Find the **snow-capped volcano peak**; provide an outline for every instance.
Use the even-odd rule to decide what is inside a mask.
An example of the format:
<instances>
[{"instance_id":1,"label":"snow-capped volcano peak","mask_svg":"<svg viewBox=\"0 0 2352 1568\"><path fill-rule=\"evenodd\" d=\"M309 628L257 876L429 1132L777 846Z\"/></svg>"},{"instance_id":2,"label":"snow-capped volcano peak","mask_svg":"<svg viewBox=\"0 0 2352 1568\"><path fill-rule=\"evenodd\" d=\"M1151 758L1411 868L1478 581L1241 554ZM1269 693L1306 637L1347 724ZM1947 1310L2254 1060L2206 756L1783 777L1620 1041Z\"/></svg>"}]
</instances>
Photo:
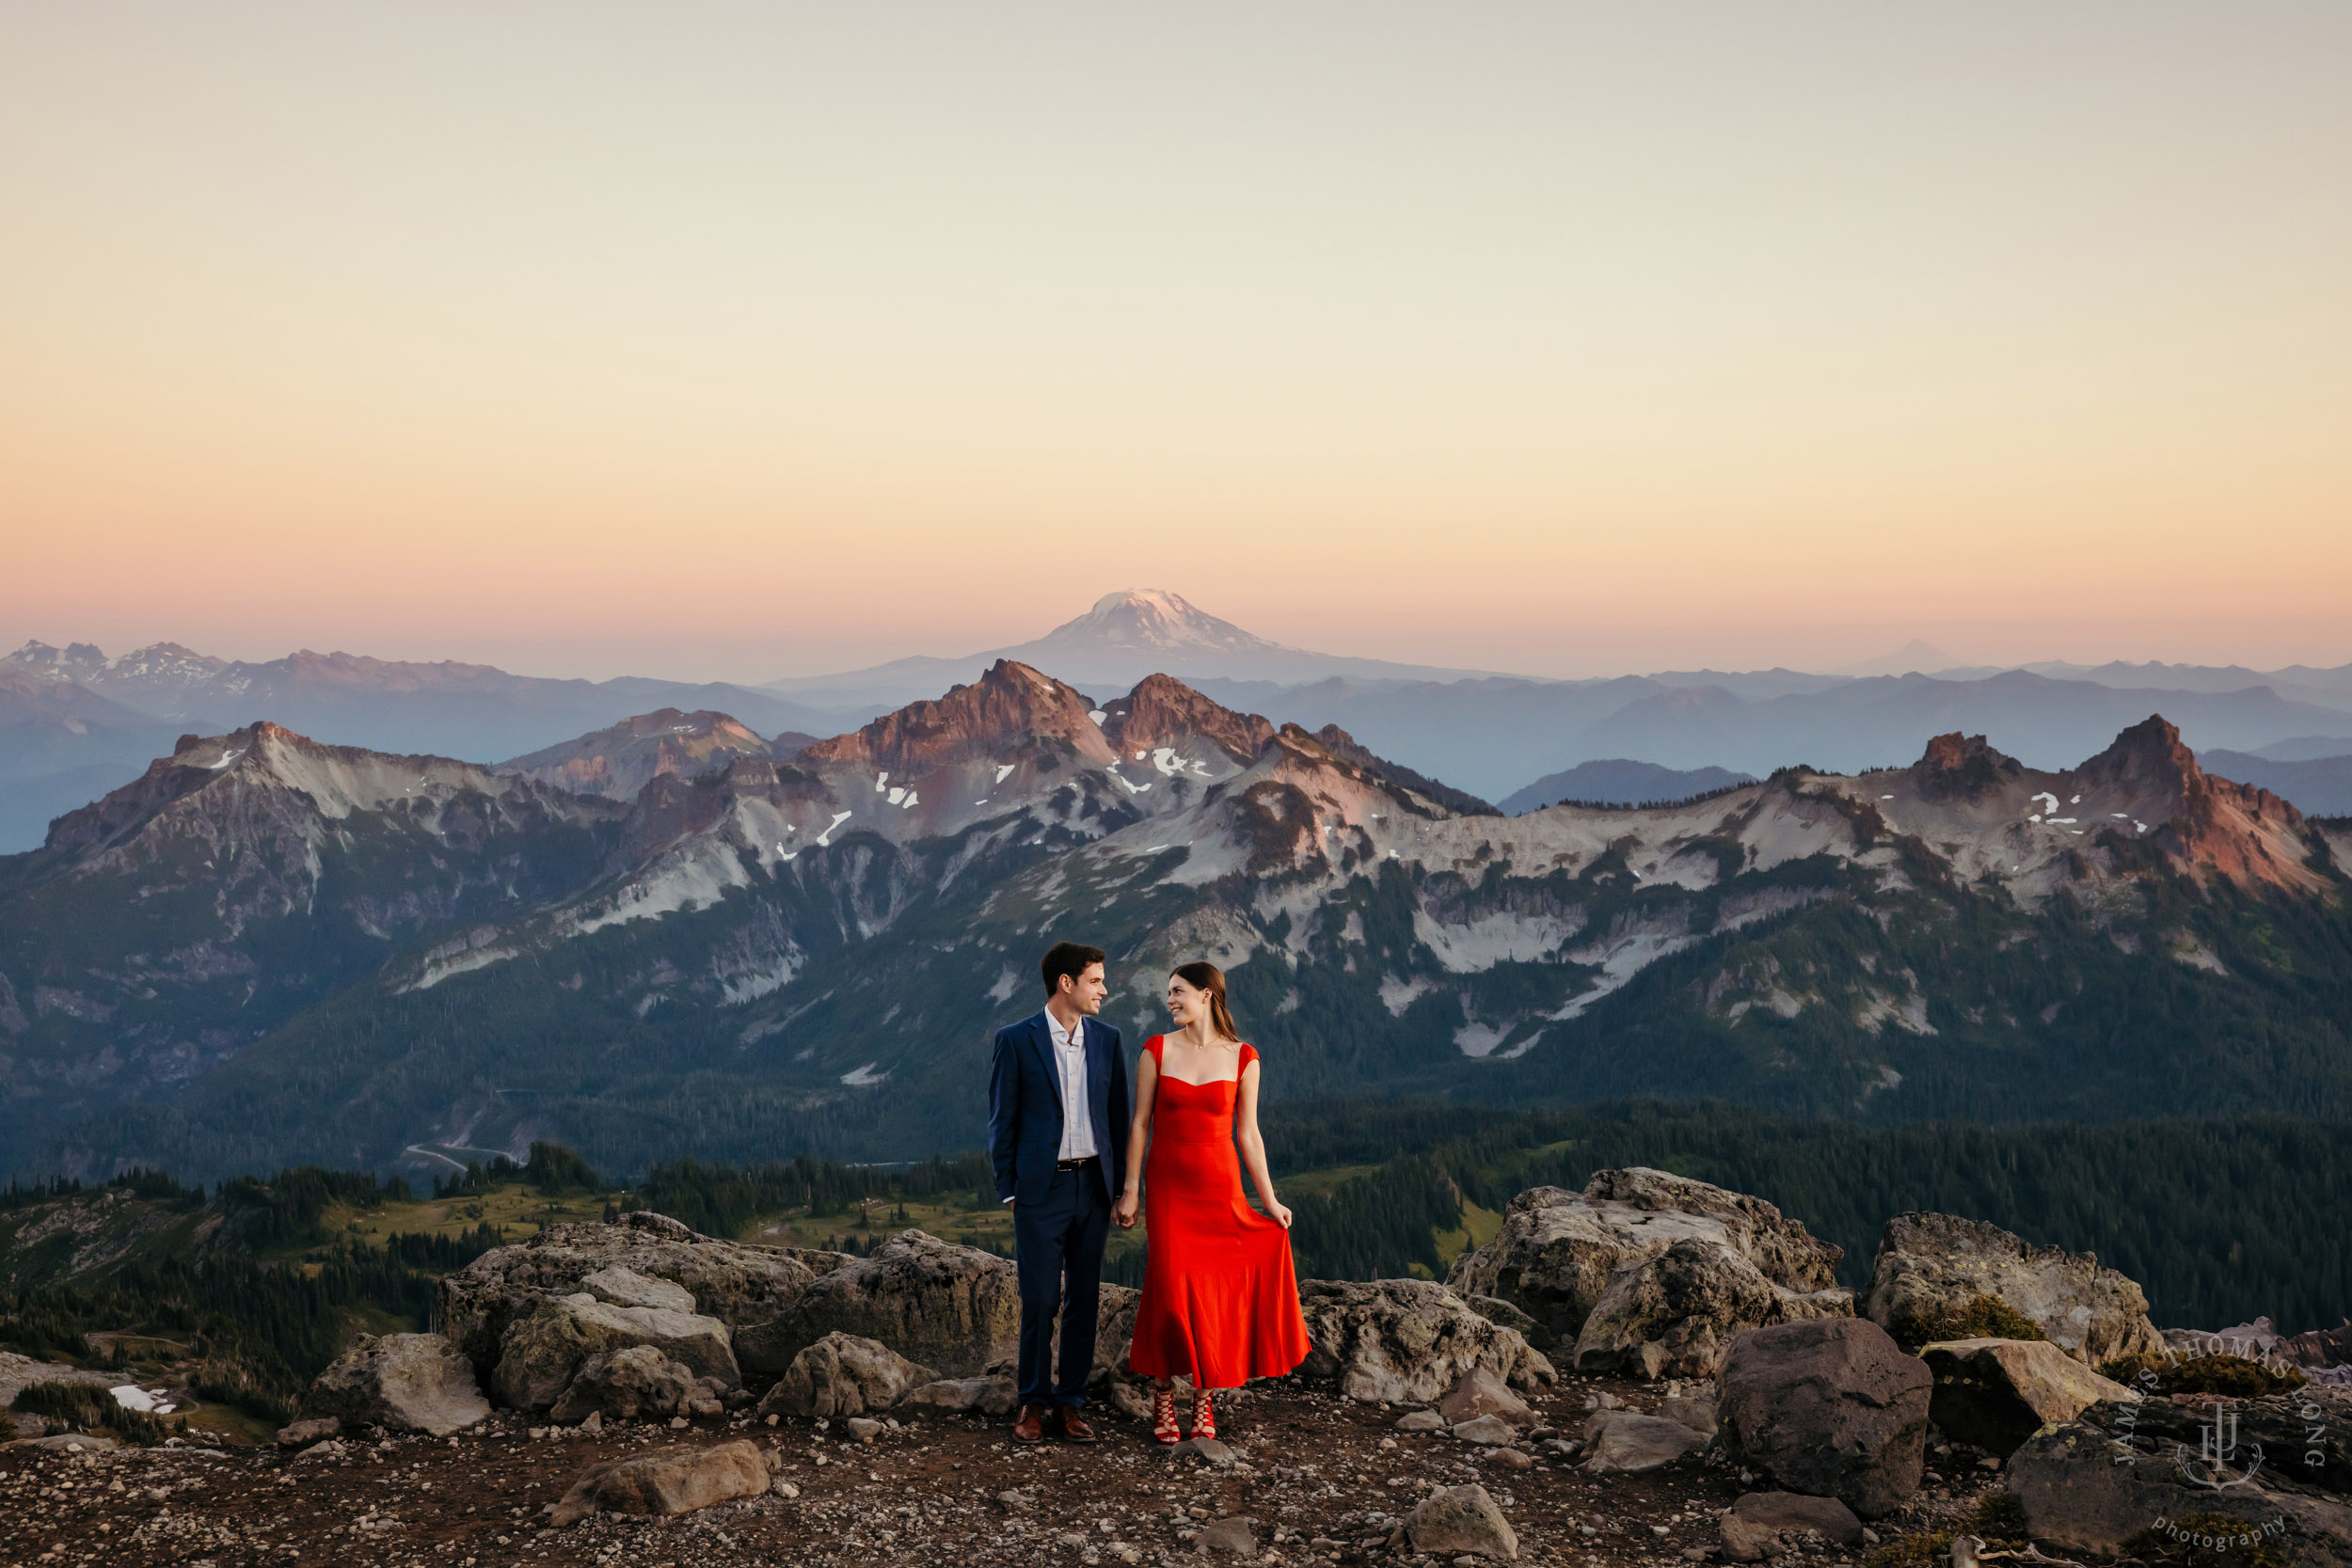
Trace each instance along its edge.
<instances>
[{"instance_id":1,"label":"snow-capped volcano peak","mask_svg":"<svg viewBox=\"0 0 2352 1568\"><path fill-rule=\"evenodd\" d=\"M1081 642L1099 649L1122 652L1208 650L1224 655L1283 650L1282 646L1205 612L1171 591L1130 589L1104 595L1084 615L1049 632L1041 643Z\"/></svg>"}]
</instances>

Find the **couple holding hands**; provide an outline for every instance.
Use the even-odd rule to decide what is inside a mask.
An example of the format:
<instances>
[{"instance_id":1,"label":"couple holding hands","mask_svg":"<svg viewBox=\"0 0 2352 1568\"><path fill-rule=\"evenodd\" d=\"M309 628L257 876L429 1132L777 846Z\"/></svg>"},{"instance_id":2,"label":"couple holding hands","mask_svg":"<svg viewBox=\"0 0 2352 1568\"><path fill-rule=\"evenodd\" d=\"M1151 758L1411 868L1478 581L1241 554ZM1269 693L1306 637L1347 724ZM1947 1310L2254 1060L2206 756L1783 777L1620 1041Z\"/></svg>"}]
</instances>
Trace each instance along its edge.
<instances>
[{"instance_id":1,"label":"couple holding hands","mask_svg":"<svg viewBox=\"0 0 2352 1568\"><path fill-rule=\"evenodd\" d=\"M1257 1119L1260 1061L1233 1026L1221 973L1206 961L1178 965L1167 982L1172 1032L1147 1039L1136 1063L1132 1096L1120 1032L1098 1019L1108 991L1101 949L1063 942L1043 956L1044 1010L996 1033L990 1071L990 1149L1000 1199L1012 1209L1021 1304L1016 1440L1096 1440L1082 1414L1095 1347L1102 1263L1111 1223L1148 1229L1147 1267L1127 1366L1154 1380L1154 1439L1170 1445L1180 1439L1172 1378L1186 1375L1196 1388L1190 1436L1216 1436L1213 1391L1292 1371L1310 1352L1287 1233L1292 1212L1276 1199ZM1261 1215L1243 1196L1244 1163L1265 1206ZM1058 1313L1059 1372L1052 1367Z\"/></svg>"}]
</instances>

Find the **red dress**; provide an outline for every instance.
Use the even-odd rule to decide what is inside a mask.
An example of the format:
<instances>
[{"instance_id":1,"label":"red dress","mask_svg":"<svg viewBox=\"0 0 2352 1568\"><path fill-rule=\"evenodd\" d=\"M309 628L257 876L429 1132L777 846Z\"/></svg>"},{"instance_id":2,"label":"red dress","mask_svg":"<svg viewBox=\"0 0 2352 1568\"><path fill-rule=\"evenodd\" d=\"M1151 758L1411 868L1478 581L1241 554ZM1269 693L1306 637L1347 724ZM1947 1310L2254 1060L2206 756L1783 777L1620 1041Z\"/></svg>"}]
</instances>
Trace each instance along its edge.
<instances>
[{"instance_id":1,"label":"red dress","mask_svg":"<svg viewBox=\"0 0 2352 1568\"><path fill-rule=\"evenodd\" d=\"M1251 1378L1285 1375L1304 1361L1311 1348L1300 1307L1288 1232L1277 1220L1252 1211L1244 1196L1242 1169L1232 1136L1240 1074L1258 1057L1252 1046L1241 1045L1236 1078L1195 1085L1159 1074L1143 1191L1149 1251L1129 1362L1135 1374L1163 1378L1188 1374L1199 1388L1235 1388ZM1160 1066L1165 1037L1153 1037L1143 1047Z\"/></svg>"}]
</instances>

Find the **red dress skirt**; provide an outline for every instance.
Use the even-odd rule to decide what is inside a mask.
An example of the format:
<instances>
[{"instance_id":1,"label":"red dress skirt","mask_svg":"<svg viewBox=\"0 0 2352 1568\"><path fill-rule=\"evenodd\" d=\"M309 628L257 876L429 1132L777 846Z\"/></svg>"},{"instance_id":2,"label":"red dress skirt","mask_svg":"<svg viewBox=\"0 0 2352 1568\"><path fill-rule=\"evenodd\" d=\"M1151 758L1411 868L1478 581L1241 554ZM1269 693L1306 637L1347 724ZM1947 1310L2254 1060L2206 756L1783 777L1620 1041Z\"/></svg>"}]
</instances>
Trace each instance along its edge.
<instances>
[{"instance_id":1,"label":"red dress skirt","mask_svg":"<svg viewBox=\"0 0 2352 1568\"><path fill-rule=\"evenodd\" d=\"M1245 1198L1241 1165L1232 1136L1239 1078L1194 1085L1163 1074L1157 1080L1143 1196L1149 1252L1129 1361L1135 1374L1161 1378L1188 1375L1200 1388L1234 1388L1253 1378L1285 1375L1304 1361L1311 1348L1300 1307L1288 1233L1279 1222L1253 1211ZM1143 1048L1160 1064L1165 1037L1154 1037ZM1243 1044L1237 1072L1258 1057L1253 1048Z\"/></svg>"}]
</instances>

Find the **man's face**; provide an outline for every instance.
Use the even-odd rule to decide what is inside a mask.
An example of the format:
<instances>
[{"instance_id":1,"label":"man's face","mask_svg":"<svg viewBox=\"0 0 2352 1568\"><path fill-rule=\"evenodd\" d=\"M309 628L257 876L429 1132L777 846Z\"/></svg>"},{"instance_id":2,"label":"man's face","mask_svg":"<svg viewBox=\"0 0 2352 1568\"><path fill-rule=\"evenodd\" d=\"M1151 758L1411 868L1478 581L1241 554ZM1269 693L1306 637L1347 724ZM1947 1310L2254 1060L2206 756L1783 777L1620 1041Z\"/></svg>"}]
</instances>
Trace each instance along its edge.
<instances>
[{"instance_id":1,"label":"man's face","mask_svg":"<svg viewBox=\"0 0 2352 1568\"><path fill-rule=\"evenodd\" d=\"M1060 981L1060 997L1065 1006L1082 1016L1095 1016L1099 1013L1107 994L1104 966L1101 963L1090 964L1074 981L1066 975Z\"/></svg>"}]
</instances>

